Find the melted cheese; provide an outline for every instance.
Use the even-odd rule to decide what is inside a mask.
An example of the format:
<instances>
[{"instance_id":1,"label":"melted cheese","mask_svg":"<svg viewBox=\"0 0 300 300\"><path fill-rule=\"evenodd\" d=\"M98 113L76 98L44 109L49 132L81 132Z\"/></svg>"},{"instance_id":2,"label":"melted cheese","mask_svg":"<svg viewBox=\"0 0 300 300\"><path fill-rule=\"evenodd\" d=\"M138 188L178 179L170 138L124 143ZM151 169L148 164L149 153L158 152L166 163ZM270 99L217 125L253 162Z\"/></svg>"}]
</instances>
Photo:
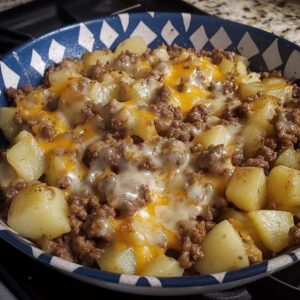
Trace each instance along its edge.
<instances>
[{"instance_id":1,"label":"melted cheese","mask_svg":"<svg viewBox=\"0 0 300 300\"><path fill-rule=\"evenodd\" d=\"M170 73L166 77L164 81L166 85L170 88L174 97L172 105L181 107L184 114L188 113L195 105L202 103L204 99L208 98L212 93L205 88L211 83L212 79L216 81L223 79L222 74L216 65L212 64L209 60L204 58L201 58L195 61L185 61L178 63L172 65ZM182 92L179 91L178 88L183 82L186 82L186 86Z\"/></svg>"}]
</instances>

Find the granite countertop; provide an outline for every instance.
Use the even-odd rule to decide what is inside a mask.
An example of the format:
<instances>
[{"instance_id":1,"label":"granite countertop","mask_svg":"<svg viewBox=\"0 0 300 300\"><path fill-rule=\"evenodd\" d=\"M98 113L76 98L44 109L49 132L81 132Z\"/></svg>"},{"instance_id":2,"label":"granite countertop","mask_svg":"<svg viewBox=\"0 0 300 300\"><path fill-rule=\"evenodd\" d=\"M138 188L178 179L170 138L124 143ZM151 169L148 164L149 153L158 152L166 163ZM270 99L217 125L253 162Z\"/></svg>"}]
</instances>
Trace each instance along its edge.
<instances>
[{"instance_id":1,"label":"granite countertop","mask_svg":"<svg viewBox=\"0 0 300 300\"><path fill-rule=\"evenodd\" d=\"M184 0L190 3L212 15L250 25L268 31L285 38L299 45L300 45L300 0L234 0L230 1L226 0ZM33 0L0 0L0 11L7 9L20 4L32 1Z\"/></svg>"},{"instance_id":2,"label":"granite countertop","mask_svg":"<svg viewBox=\"0 0 300 300\"><path fill-rule=\"evenodd\" d=\"M184 0L187 2L212 15L250 25L273 33L297 44L300 45L300 0L235 0L231 1L223 0Z\"/></svg>"}]
</instances>

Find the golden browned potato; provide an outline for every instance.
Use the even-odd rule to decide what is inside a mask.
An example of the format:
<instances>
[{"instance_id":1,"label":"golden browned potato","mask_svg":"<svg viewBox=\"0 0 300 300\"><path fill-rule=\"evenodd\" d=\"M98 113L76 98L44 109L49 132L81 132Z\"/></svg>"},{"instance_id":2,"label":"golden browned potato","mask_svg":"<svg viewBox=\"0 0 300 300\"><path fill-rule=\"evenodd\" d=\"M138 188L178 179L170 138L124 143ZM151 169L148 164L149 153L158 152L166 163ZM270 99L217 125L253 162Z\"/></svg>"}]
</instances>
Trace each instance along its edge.
<instances>
[{"instance_id":1,"label":"golden browned potato","mask_svg":"<svg viewBox=\"0 0 300 300\"><path fill-rule=\"evenodd\" d=\"M300 169L300 154L299 150L296 150L292 148L288 148L285 150L280 154L275 162L275 165L281 165L294 169Z\"/></svg>"},{"instance_id":2,"label":"golden browned potato","mask_svg":"<svg viewBox=\"0 0 300 300\"><path fill-rule=\"evenodd\" d=\"M21 139L14 145L9 149L7 151L6 155L8 163L12 166L18 175L28 181L33 180L38 180L44 172L45 165L45 161L44 154L35 138L28 132L27 137Z\"/></svg>"},{"instance_id":3,"label":"golden browned potato","mask_svg":"<svg viewBox=\"0 0 300 300\"><path fill-rule=\"evenodd\" d=\"M2 160L0 163L0 185L1 189L4 189L8 187L11 181L17 178L17 175L13 168L8 164L6 160Z\"/></svg>"},{"instance_id":4,"label":"golden browned potato","mask_svg":"<svg viewBox=\"0 0 300 300\"><path fill-rule=\"evenodd\" d=\"M114 54L108 49L102 49L100 50L93 50L95 51L85 53L83 57L83 63L86 68L96 65L97 63L103 65L107 64L105 63L110 63L112 62L114 58Z\"/></svg>"},{"instance_id":5,"label":"golden browned potato","mask_svg":"<svg viewBox=\"0 0 300 300\"><path fill-rule=\"evenodd\" d=\"M268 195L269 200L279 206L291 207L295 206L300 205L300 171L286 167L286 166L281 165L273 168L270 173L268 179L267 185Z\"/></svg>"},{"instance_id":6,"label":"golden browned potato","mask_svg":"<svg viewBox=\"0 0 300 300\"><path fill-rule=\"evenodd\" d=\"M9 226L14 230L26 237L35 240L40 239L43 235L47 235L52 238L55 238L71 230L70 223L68 217L68 206L63 193L60 189L50 187L43 183L38 182L18 193L18 194L13 200L8 213L8 217L7 221Z\"/></svg>"},{"instance_id":7,"label":"golden browned potato","mask_svg":"<svg viewBox=\"0 0 300 300\"><path fill-rule=\"evenodd\" d=\"M197 137L196 140L200 143L206 148L207 148L211 145L217 145L222 144L225 146L227 145L230 139L230 135L228 131L225 126L221 125L218 125L204 132Z\"/></svg>"},{"instance_id":8,"label":"golden browned potato","mask_svg":"<svg viewBox=\"0 0 300 300\"><path fill-rule=\"evenodd\" d=\"M236 206L241 209L246 211L250 211L257 210L263 208L266 203L266 177L262 168L254 167L237 167L234 172L227 186L226 191L226 198Z\"/></svg>"},{"instance_id":9,"label":"golden browned potato","mask_svg":"<svg viewBox=\"0 0 300 300\"><path fill-rule=\"evenodd\" d=\"M105 249L105 253L101 257L98 263L101 269L105 271L114 272L124 274L134 274L136 267L136 261L135 254L133 248L120 244L121 245L116 245L110 246Z\"/></svg>"},{"instance_id":10,"label":"golden browned potato","mask_svg":"<svg viewBox=\"0 0 300 300\"><path fill-rule=\"evenodd\" d=\"M248 216L246 212L238 211L237 210L233 208L227 207L222 212L219 220L229 220L236 230L245 231L250 235L254 243L258 248L264 252L266 252L266 250L260 238Z\"/></svg>"},{"instance_id":11,"label":"golden browned potato","mask_svg":"<svg viewBox=\"0 0 300 300\"><path fill-rule=\"evenodd\" d=\"M204 257L197 260L195 268L199 273L204 274L214 273L219 272L228 271L244 267L249 265L249 261L247 255L244 244L241 238L238 233L234 230L233 226L226 220L224 220L216 225L206 236L201 244L204 253Z\"/></svg>"},{"instance_id":12,"label":"golden browned potato","mask_svg":"<svg viewBox=\"0 0 300 300\"><path fill-rule=\"evenodd\" d=\"M272 120L276 113L276 109L279 107L278 100L276 97L268 96L263 96L263 97L256 99L253 105L251 114L250 114L249 118L249 122L257 125L261 127L266 130L267 133L270 133L272 130L271 120Z\"/></svg>"},{"instance_id":13,"label":"golden browned potato","mask_svg":"<svg viewBox=\"0 0 300 300\"><path fill-rule=\"evenodd\" d=\"M1 107L0 110L0 128L2 131L5 137L10 141L19 133L20 129L20 125L19 125L15 122L14 121L14 117L17 111L17 108L13 107Z\"/></svg>"},{"instance_id":14,"label":"golden browned potato","mask_svg":"<svg viewBox=\"0 0 300 300\"><path fill-rule=\"evenodd\" d=\"M247 213L249 217L266 248L276 253L281 251L289 245L289 229L294 225L293 216L290 212L283 211L267 210L259 210Z\"/></svg>"},{"instance_id":15,"label":"golden browned potato","mask_svg":"<svg viewBox=\"0 0 300 300\"><path fill-rule=\"evenodd\" d=\"M173 258L169 257L168 257L164 254L160 254L162 255L157 255L148 265L143 271L141 275L146 276L170 277L182 276L184 271L184 269L180 267L178 261Z\"/></svg>"},{"instance_id":16,"label":"golden browned potato","mask_svg":"<svg viewBox=\"0 0 300 300\"><path fill-rule=\"evenodd\" d=\"M264 137L266 136L266 130L260 126L254 123L249 123L243 130L242 135L244 142L244 153L248 156L249 156L253 154L262 146L264 141Z\"/></svg>"},{"instance_id":17,"label":"golden browned potato","mask_svg":"<svg viewBox=\"0 0 300 300\"><path fill-rule=\"evenodd\" d=\"M120 52L127 51L134 53L138 55L142 55L147 49L147 45L144 40L141 36L134 36L127 39L126 39L118 45L114 53L117 56L122 53Z\"/></svg>"}]
</instances>

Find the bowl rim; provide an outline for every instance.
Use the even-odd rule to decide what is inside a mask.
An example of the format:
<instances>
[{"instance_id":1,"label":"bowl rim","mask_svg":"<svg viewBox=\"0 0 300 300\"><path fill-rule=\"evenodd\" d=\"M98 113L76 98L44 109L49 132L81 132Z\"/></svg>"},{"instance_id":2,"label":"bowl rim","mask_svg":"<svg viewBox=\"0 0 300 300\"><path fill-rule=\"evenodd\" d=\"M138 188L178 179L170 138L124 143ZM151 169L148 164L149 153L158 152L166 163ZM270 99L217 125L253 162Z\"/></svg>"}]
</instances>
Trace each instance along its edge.
<instances>
[{"instance_id":1,"label":"bowl rim","mask_svg":"<svg viewBox=\"0 0 300 300\"><path fill-rule=\"evenodd\" d=\"M300 246L292 250L268 260L232 271L222 272L204 275L179 276L175 277L161 277L121 274L95 269L64 260L64 259L46 253L31 242L23 238L6 225L4 221L0 220L0 237L18 250L30 257L40 262L51 266L64 272L71 273L90 279L124 285L151 288L179 288L216 285L233 282L260 276L266 276L280 270L293 264L300 260ZM223 19L213 16L206 16L195 14L176 12L153 12L159 16L168 17L169 19L181 17L185 14L193 16L207 24L212 23L227 24L240 27L251 30L252 34L267 35L279 40L288 46L300 51L300 46L274 34L251 26ZM30 40L4 54L0 61L4 61L22 51L35 44L51 37L58 33L63 33L76 28L83 24L87 26L107 20L112 19L125 14L115 14L73 24L54 30L35 39ZM142 18L150 12L141 12L137 13L125 13L128 15L142 20ZM17 58L16 63L24 70ZM120 280L122 276L124 280Z\"/></svg>"}]
</instances>

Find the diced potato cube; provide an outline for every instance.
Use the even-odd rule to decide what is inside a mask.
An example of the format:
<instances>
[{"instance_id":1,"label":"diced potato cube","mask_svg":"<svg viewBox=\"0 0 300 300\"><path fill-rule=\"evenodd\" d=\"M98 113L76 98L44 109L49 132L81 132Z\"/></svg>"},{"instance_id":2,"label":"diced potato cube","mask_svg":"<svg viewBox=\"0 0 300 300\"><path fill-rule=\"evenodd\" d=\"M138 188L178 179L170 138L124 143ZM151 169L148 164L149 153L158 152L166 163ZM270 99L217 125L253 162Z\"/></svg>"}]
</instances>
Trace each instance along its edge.
<instances>
[{"instance_id":1,"label":"diced potato cube","mask_svg":"<svg viewBox=\"0 0 300 300\"><path fill-rule=\"evenodd\" d=\"M286 248L289 244L289 229L294 225L293 216L291 213L283 211L267 210L261 210L257 211L249 212L248 215L251 221L255 227L260 237L266 248L276 253Z\"/></svg>"},{"instance_id":2,"label":"diced potato cube","mask_svg":"<svg viewBox=\"0 0 300 300\"><path fill-rule=\"evenodd\" d=\"M118 273L123 274L134 274L136 266L136 260L133 248L129 248L124 245L113 245L105 249L105 253L103 254L98 262L101 270Z\"/></svg>"},{"instance_id":3,"label":"diced potato cube","mask_svg":"<svg viewBox=\"0 0 300 300\"><path fill-rule=\"evenodd\" d=\"M48 75L50 86L51 84L51 88L55 87L55 91L61 91L65 86L71 79L78 78L82 77L82 75L78 73L76 69L70 69L56 68L54 71L50 72L49 73L49 77Z\"/></svg>"},{"instance_id":4,"label":"diced potato cube","mask_svg":"<svg viewBox=\"0 0 300 300\"><path fill-rule=\"evenodd\" d=\"M197 260L195 268L199 273L203 274L207 274L220 272L233 270L244 267L249 265L249 261L247 255L244 244L241 238L238 233L234 230L233 226L226 220L224 220L216 225L206 236L203 241L201 245L204 253L204 257Z\"/></svg>"},{"instance_id":5,"label":"diced potato cube","mask_svg":"<svg viewBox=\"0 0 300 300\"><path fill-rule=\"evenodd\" d=\"M294 169L300 169L300 153L299 151L292 148L287 148L289 149L284 150L278 157L275 163L276 167L277 165L281 165Z\"/></svg>"},{"instance_id":6,"label":"diced potato cube","mask_svg":"<svg viewBox=\"0 0 300 300\"><path fill-rule=\"evenodd\" d=\"M0 164L0 185L1 189L6 189L11 182L11 181L17 178L16 172L14 170L7 162L8 161L3 160Z\"/></svg>"},{"instance_id":7,"label":"diced potato cube","mask_svg":"<svg viewBox=\"0 0 300 300\"><path fill-rule=\"evenodd\" d=\"M1 107L0 110L0 128L2 131L5 137L10 141L17 135L20 130L20 125L19 125L14 122L14 118L16 111L17 113L17 108L13 107Z\"/></svg>"},{"instance_id":8,"label":"diced potato cube","mask_svg":"<svg viewBox=\"0 0 300 300\"><path fill-rule=\"evenodd\" d=\"M265 252L265 249L256 230L250 221L249 216L248 218L247 213L239 211L235 209L228 207L222 212L222 213L219 220L229 220L236 230L247 231L253 240L255 244L258 248L264 252Z\"/></svg>"},{"instance_id":9,"label":"diced potato cube","mask_svg":"<svg viewBox=\"0 0 300 300\"><path fill-rule=\"evenodd\" d=\"M226 127L222 125L217 125L206 131L197 137L196 140L200 143L206 148L207 148L211 145L218 145L222 144L225 146L227 145L230 139L230 135Z\"/></svg>"},{"instance_id":10,"label":"diced potato cube","mask_svg":"<svg viewBox=\"0 0 300 300\"><path fill-rule=\"evenodd\" d=\"M225 74L228 73L234 73L235 71L235 65L234 61L227 58L223 57L221 63L219 65L220 71Z\"/></svg>"},{"instance_id":11,"label":"diced potato cube","mask_svg":"<svg viewBox=\"0 0 300 300\"><path fill-rule=\"evenodd\" d=\"M147 49L147 45L144 40L141 36L134 36L127 39L126 39L118 45L115 51L115 55L117 56L121 54L121 52L126 51L128 51L134 53L138 55L142 55Z\"/></svg>"},{"instance_id":12,"label":"diced potato cube","mask_svg":"<svg viewBox=\"0 0 300 300\"><path fill-rule=\"evenodd\" d=\"M287 83L284 79L280 78L269 78L259 82L245 83L241 83L240 87L239 88L239 93L242 99L245 99L251 96L255 95L259 92L261 92L266 95L273 96L279 98L283 103L285 99L290 99L292 94L292 86L287 84Z\"/></svg>"},{"instance_id":13,"label":"diced potato cube","mask_svg":"<svg viewBox=\"0 0 300 300\"><path fill-rule=\"evenodd\" d=\"M6 155L8 163L12 166L18 175L28 181L33 180L38 180L44 172L45 164L44 154L42 150L34 137L30 134L28 137L24 138L19 141L9 149L7 151Z\"/></svg>"},{"instance_id":14,"label":"diced potato cube","mask_svg":"<svg viewBox=\"0 0 300 300\"><path fill-rule=\"evenodd\" d=\"M257 124L252 123L247 125L244 129L242 134L244 141L244 146L243 150L247 157L253 154L262 146L264 141L264 137L266 136L266 130Z\"/></svg>"},{"instance_id":15,"label":"diced potato cube","mask_svg":"<svg viewBox=\"0 0 300 300\"><path fill-rule=\"evenodd\" d=\"M261 209L265 205L266 201L266 177L262 168L254 167L237 167L234 172L227 186L226 191L226 198L232 203L239 208L247 211L251 211Z\"/></svg>"},{"instance_id":16,"label":"diced potato cube","mask_svg":"<svg viewBox=\"0 0 300 300\"><path fill-rule=\"evenodd\" d=\"M184 269L180 267L179 263L173 258L165 256L167 255L162 254L161 255L157 255L148 265L143 271L141 275L146 276L168 277L172 277L181 276L183 275Z\"/></svg>"},{"instance_id":17,"label":"diced potato cube","mask_svg":"<svg viewBox=\"0 0 300 300\"><path fill-rule=\"evenodd\" d=\"M236 71L240 79L244 78L247 74L248 73L247 68L249 66L249 62L245 57L237 55L234 56L234 61L236 65Z\"/></svg>"},{"instance_id":18,"label":"diced potato cube","mask_svg":"<svg viewBox=\"0 0 300 300\"><path fill-rule=\"evenodd\" d=\"M117 94L117 84L115 83L108 84L104 83L100 83L96 81L92 81L88 85L84 94L91 100L92 100L95 104L104 105L109 102L112 98L116 98Z\"/></svg>"},{"instance_id":19,"label":"diced potato cube","mask_svg":"<svg viewBox=\"0 0 300 300\"><path fill-rule=\"evenodd\" d=\"M73 159L69 156L63 155L59 156L53 155L49 156L48 154L47 161L47 166L45 170L45 180L47 184L52 186L56 186L59 180L66 176L68 172L72 172L74 168L74 164Z\"/></svg>"},{"instance_id":20,"label":"diced potato cube","mask_svg":"<svg viewBox=\"0 0 300 300\"><path fill-rule=\"evenodd\" d=\"M8 217L7 221L9 226L14 230L26 237L36 240L45 235L55 238L70 231L71 229L68 217L68 206L62 191L56 188L47 186L46 184L40 183L36 183L22 191L14 198L8 213Z\"/></svg>"},{"instance_id":21,"label":"diced potato cube","mask_svg":"<svg viewBox=\"0 0 300 300\"><path fill-rule=\"evenodd\" d=\"M300 171L286 167L281 165L282 166L277 166L272 169L270 173L268 178L267 185L268 197L270 201L274 203L278 206L283 206L290 207L300 205Z\"/></svg>"},{"instance_id":22,"label":"diced potato cube","mask_svg":"<svg viewBox=\"0 0 300 300\"><path fill-rule=\"evenodd\" d=\"M249 122L257 125L260 126L265 129L268 134L272 131L271 119L272 120L276 113L276 109L278 108L278 101L276 97L269 96L265 96L255 100L254 105L253 103L252 111L249 117Z\"/></svg>"},{"instance_id":23,"label":"diced potato cube","mask_svg":"<svg viewBox=\"0 0 300 300\"><path fill-rule=\"evenodd\" d=\"M68 88L67 86L61 96L59 103L59 110L64 114L68 121L71 126L74 126L83 123L86 119L86 117L83 111L85 109L87 102L87 97L78 92L71 84Z\"/></svg>"},{"instance_id":24,"label":"diced potato cube","mask_svg":"<svg viewBox=\"0 0 300 300\"><path fill-rule=\"evenodd\" d=\"M266 87L266 89L265 93L268 95L276 97L282 101L283 102L288 99L292 98L292 92L293 88L292 85L288 85L285 79L281 78L268 78L263 81Z\"/></svg>"},{"instance_id":25,"label":"diced potato cube","mask_svg":"<svg viewBox=\"0 0 300 300\"><path fill-rule=\"evenodd\" d=\"M128 134L130 135L134 135L138 136L144 140L144 141L148 141L153 139L153 138L157 136L156 127L155 129L154 120L154 114L151 112L144 110L138 110L135 106L128 103L121 112L120 117L128 120L127 124Z\"/></svg>"},{"instance_id":26,"label":"diced potato cube","mask_svg":"<svg viewBox=\"0 0 300 300\"><path fill-rule=\"evenodd\" d=\"M32 137L32 134L29 132L25 130L23 130L13 139L13 143L15 144L23 139L28 137Z\"/></svg>"},{"instance_id":27,"label":"diced potato cube","mask_svg":"<svg viewBox=\"0 0 300 300\"><path fill-rule=\"evenodd\" d=\"M251 72L249 73L245 76L242 78L241 82L243 83L247 83L260 82L260 74L255 72Z\"/></svg>"},{"instance_id":28,"label":"diced potato cube","mask_svg":"<svg viewBox=\"0 0 300 300\"><path fill-rule=\"evenodd\" d=\"M109 50L107 49L103 49L101 50L96 50L92 52L86 52L83 57L83 63L86 68L97 64L98 63L105 65L106 63L110 63L113 61L114 57L113 53Z\"/></svg>"},{"instance_id":29,"label":"diced potato cube","mask_svg":"<svg viewBox=\"0 0 300 300\"><path fill-rule=\"evenodd\" d=\"M263 92L264 90L264 84L261 82L251 82L249 83L241 83L239 87L239 94L240 96L243 100L251 96L255 95L259 92Z\"/></svg>"}]
</instances>

